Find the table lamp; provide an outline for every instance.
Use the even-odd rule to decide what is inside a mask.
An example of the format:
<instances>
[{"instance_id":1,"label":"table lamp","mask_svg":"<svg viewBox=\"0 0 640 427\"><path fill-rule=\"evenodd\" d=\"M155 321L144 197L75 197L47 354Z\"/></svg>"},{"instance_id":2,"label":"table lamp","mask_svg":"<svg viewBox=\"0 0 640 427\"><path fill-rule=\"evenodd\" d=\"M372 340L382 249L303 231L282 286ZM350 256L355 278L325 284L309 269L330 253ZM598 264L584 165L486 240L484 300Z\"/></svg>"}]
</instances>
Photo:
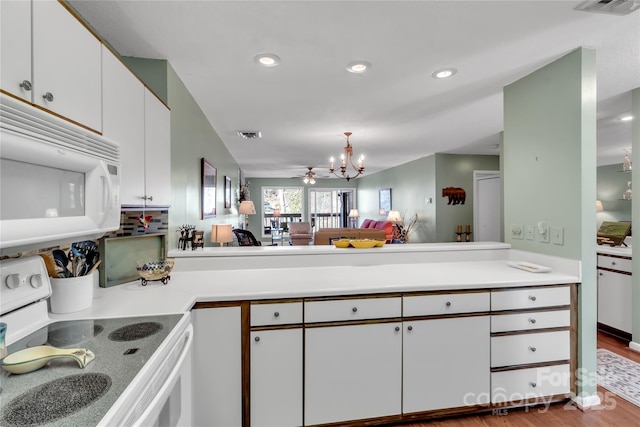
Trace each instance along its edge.
<instances>
[{"instance_id":1,"label":"table lamp","mask_svg":"<svg viewBox=\"0 0 640 427\"><path fill-rule=\"evenodd\" d=\"M232 224L213 224L211 231L211 243L219 243L221 248L225 242L226 243L233 241L232 232Z\"/></svg>"},{"instance_id":2,"label":"table lamp","mask_svg":"<svg viewBox=\"0 0 640 427\"><path fill-rule=\"evenodd\" d=\"M255 208L253 202L251 201L242 201L239 206L239 214L244 214L245 216L245 224L244 229L247 230L248 228L248 215L256 214Z\"/></svg>"},{"instance_id":3,"label":"table lamp","mask_svg":"<svg viewBox=\"0 0 640 427\"><path fill-rule=\"evenodd\" d=\"M386 220L392 222L394 231L393 236L394 239L398 239L400 237L401 231L401 227L402 227L400 223L403 221L399 211L397 210L390 210Z\"/></svg>"},{"instance_id":4,"label":"table lamp","mask_svg":"<svg viewBox=\"0 0 640 427\"><path fill-rule=\"evenodd\" d=\"M359 213L358 209L351 209L348 216L351 220L353 222L352 227L352 228L356 228L356 226L357 218L359 217Z\"/></svg>"}]
</instances>

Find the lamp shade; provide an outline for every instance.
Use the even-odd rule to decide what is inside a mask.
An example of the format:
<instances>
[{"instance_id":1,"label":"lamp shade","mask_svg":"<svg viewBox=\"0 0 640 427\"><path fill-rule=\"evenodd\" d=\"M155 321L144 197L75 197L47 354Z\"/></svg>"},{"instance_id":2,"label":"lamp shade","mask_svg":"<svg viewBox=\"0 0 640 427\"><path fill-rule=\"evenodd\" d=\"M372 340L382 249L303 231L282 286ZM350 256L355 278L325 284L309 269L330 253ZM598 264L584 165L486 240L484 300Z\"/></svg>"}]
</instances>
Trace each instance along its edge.
<instances>
[{"instance_id":1,"label":"lamp shade","mask_svg":"<svg viewBox=\"0 0 640 427\"><path fill-rule=\"evenodd\" d=\"M256 213L254 205L252 201L242 201L239 206L239 214L251 215Z\"/></svg>"},{"instance_id":2,"label":"lamp shade","mask_svg":"<svg viewBox=\"0 0 640 427\"><path fill-rule=\"evenodd\" d=\"M213 224L211 232L211 242L216 243L220 243L220 247L225 243L233 241L232 232L232 224Z\"/></svg>"},{"instance_id":3,"label":"lamp shade","mask_svg":"<svg viewBox=\"0 0 640 427\"><path fill-rule=\"evenodd\" d=\"M358 209L351 209L349 213L349 217L352 218L357 218L359 217L359 213Z\"/></svg>"},{"instance_id":4,"label":"lamp shade","mask_svg":"<svg viewBox=\"0 0 640 427\"><path fill-rule=\"evenodd\" d=\"M399 211L397 210L390 210L388 215L386 219L386 221L397 222L401 222L402 220L402 218Z\"/></svg>"},{"instance_id":5,"label":"lamp shade","mask_svg":"<svg viewBox=\"0 0 640 427\"><path fill-rule=\"evenodd\" d=\"M596 200L596 211L599 212L603 212L604 210L602 202L600 200Z\"/></svg>"}]
</instances>

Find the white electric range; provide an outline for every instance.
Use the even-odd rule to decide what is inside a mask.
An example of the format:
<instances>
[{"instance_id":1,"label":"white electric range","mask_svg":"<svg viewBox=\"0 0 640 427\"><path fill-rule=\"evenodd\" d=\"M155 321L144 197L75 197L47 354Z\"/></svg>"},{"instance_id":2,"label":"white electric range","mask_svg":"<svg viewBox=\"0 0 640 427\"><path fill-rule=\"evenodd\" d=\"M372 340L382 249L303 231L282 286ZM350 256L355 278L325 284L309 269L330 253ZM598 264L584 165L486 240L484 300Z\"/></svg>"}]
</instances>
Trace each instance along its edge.
<instances>
[{"instance_id":1,"label":"white electric range","mask_svg":"<svg viewBox=\"0 0 640 427\"><path fill-rule=\"evenodd\" d=\"M23 374L10 374L3 370L1 380L0 426L68 426L191 425L191 354L193 330L188 313L133 317L122 317L56 321L49 318L46 299L51 295L51 288L44 264L39 256L0 261L0 321L7 324L6 342L9 355L32 346L49 345L60 348L79 348L91 350L96 358L82 369L73 359L55 359L39 370Z\"/></svg>"}]
</instances>

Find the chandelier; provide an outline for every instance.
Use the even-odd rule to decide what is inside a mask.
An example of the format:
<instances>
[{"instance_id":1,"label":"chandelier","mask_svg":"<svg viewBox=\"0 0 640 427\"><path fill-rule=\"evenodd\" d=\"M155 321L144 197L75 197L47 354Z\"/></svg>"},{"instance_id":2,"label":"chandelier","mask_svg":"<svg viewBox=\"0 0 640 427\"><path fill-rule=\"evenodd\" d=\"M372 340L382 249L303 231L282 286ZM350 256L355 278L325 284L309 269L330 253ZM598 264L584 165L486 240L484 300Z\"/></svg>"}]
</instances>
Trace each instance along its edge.
<instances>
[{"instance_id":1,"label":"chandelier","mask_svg":"<svg viewBox=\"0 0 640 427\"><path fill-rule=\"evenodd\" d=\"M306 184L310 184L312 185L316 183L315 178L315 172L312 171L312 167L308 167L308 171L306 172L304 176L303 181Z\"/></svg>"},{"instance_id":2,"label":"chandelier","mask_svg":"<svg viewBox=\"0 0 640 427\"><path fill-rule=\"evenodd\" d=\"M351 144L350 146L349 138L352 134L352 132L343 132L347 139L347 144L344 148L344 152L341 156L340 173L336 173L334 166L334 159L335 158L331 157L330 162L330 166L329 171L335 175L340 178L346 179L348 181L360 175L364 172L364 157L361 155L358 160L358 165L356 166L353 162L353 148ZM347 168L349 164L357 174L350 176L347 172Z\"/></svg>"}]
</instances>

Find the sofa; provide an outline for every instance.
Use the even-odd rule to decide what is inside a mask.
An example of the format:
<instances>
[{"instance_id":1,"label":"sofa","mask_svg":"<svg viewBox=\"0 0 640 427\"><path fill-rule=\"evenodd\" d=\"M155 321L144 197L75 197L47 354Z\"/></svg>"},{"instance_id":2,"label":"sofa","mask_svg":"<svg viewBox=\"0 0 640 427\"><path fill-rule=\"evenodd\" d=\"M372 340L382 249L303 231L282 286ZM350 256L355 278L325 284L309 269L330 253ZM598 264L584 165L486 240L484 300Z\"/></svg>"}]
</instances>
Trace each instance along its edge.
<instances>
[{"instance_id":1,"label":"sofa","mask_svg":"<svg viewBox=\"0 0 640 427\"><path fill-rule=\"evenodd\" d=\"M393 222L389 221L379 221L371 219L364 219L359 229L371 229L384 230L387 242L389 242L393 239L394 231L394 226Z\"/></svg>"},{"instance_id":2,"label":"sofa","mask_svg":"<svg viewBox=\"0 0 640 427\"><path fill-rule=\"evenodd\" d=\"M386 240L386 233L384 230L380 230L373 228L326 228L316 231L314 234L313 245L330 245L332 239L344 238L355 239L375 239Z\"/></svg>"},{"instance_id":3,"label":"sofa","mask_svg":"<svg viewBox=\"0 0 640 427\"><path fill-rule=\"evenodd\" d=\"M292 245L309 245L313 238L313 235L311 230L311 226L309 222L290 222L288 226L289 236L290 241Z\"/></svg>"}]
</instances>

